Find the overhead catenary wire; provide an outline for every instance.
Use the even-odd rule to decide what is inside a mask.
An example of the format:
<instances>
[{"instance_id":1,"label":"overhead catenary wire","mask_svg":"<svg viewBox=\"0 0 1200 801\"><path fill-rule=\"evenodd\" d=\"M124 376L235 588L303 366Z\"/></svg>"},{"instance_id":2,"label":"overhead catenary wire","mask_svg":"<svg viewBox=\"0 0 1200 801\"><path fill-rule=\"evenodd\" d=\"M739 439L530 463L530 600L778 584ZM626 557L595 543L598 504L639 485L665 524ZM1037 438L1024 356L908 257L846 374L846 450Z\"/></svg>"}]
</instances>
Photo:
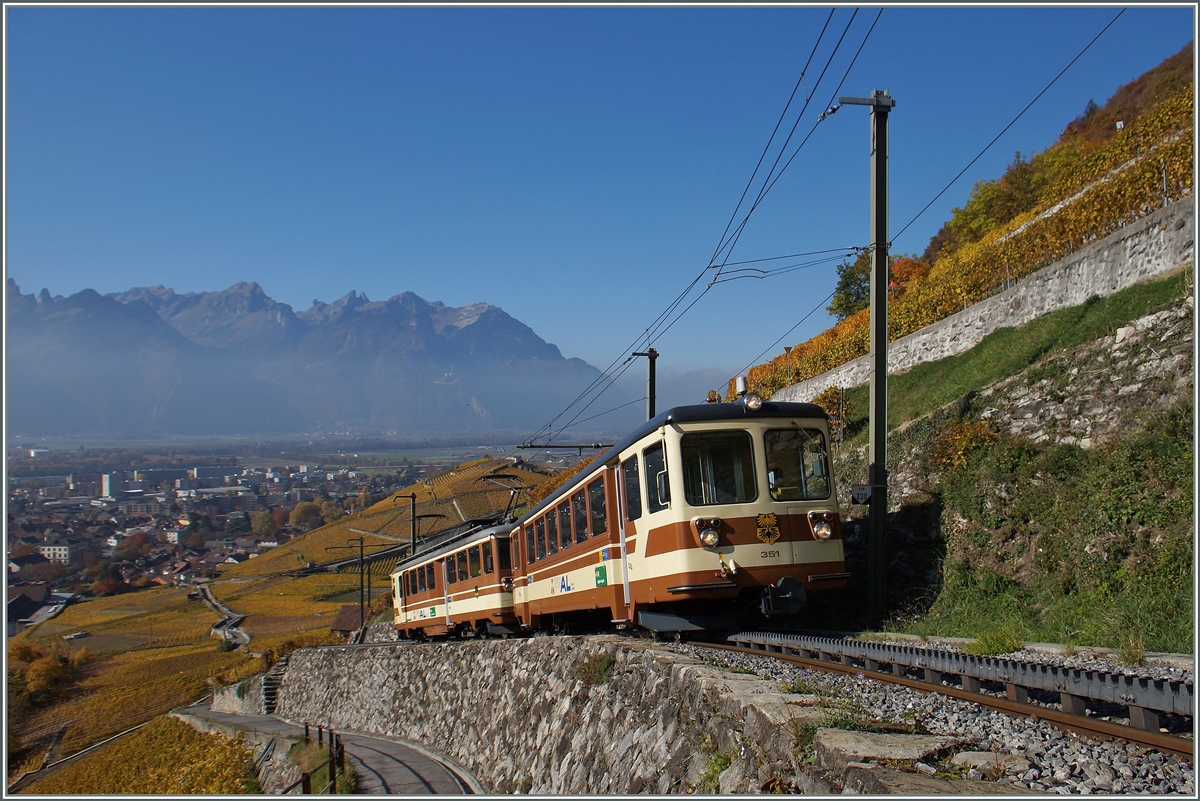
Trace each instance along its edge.
<instances>
[{"instance_id":1,"label":"overhead catenary wire","mask_svg":"<svg viewBox=\"0 0 1200 801\"><path fill-rule=\"evenodd\" d=\"M772 350L798 327L810 317L827 302L832 299L834 293L831 292L811 310L788 330L741 369L732 377L726 381L726 385L738 376L743 374L753 366L766 354Z\"/></svg>"},{"instance_id":2,"label":"overhead catenary wire","mask_svg":"<svg viewBox=\"0 0 1200 801\"><path fill-rule=\"evenodd\" d=\"M880 9L850 62L832 95L828 104L828 110L820 115L807 134L777 173L772 169L754 202L730 239L727 248L721 248L727 250L726 258L732 253L751 216L810 139L815 131L825 119L837 109L834 103L870 36L879 20L883 9ZM849 23L843 34L843 39L849 30ZM786 147L786 142L780 153L780 159ZM832 54L830 60L826 66L826 70L832 62ZM838 48L843 41L839 39ZM822 80L825 74L823 70L821 76ZM795 125L799 124L800 118L798 118ZM778 164L778 157L775 163Z\"/></svg>"},{"instance_id":3,"label":"overhead catenary wire","mask_svg":"<svg viewBox=\"0 0 1200 801\"><path fill-rule=\"evenodd\" d=\"M1122 8L1055 77L1009 122L997 135L898 232L892 236L892 240L898 239L910 227L947 191L1014 125L1091 47L1121 16L1128 9Z\"/></svg>"},{"instance_id":4,"label":"overhead catenary wire","mask_svg":"<svg viewBox=\"0 0 1200 801\"><path fill-rule=\"evenodd\" d=\"M727 227L726 231L723 235L711 261L715 265L718 256L725 250L725 260L728 260L750 217L761 202L769 188L768 184L773 185L772 177L778 178L786 168L787 164L776 174L776 169L782 156L795 133L796 129L808 108L811 102L811 94L806 100L779 152L770 170L765 178L753 203L731 236ZM859 10L855 9L829 57L816 82L813 87L814 94L820 85L833 62ZM720 275L720 266L717 266L717 274ZM796 151L803 147L803 142ZM818 125L823 117L817 120ZM738 209L742 203L739 201Z\"/></svg>"},{"instance_id":5,"label":"overhead catenary wire","mask_svg":"<svg viewBox=\"0 0 1200 801\"><path fill-rule=\"evenodd\" d=\"M838 261L843 258L849 258L853 252L842 255L789 265L771 270L765 270L758 268L741 268L733 270L728 270L723 273L722 277L714 279L712 283L716 285L742 279L755 279L760 280ZM733 275L736 273L746 273L739 275Z\"/></svg>"},{"instance_id":6,"label":"overhead catenary wire","mask_svg":"<svg viewBox=\"0 0 1200 801\"><path fill-rule=\"evenodd\" d=\"M1122 15L1128 9L1122 8L1046 85L966 166L961 170L910 220L895 234L890 237L893 241L899 238L947 191L1031 108L1099 39ZM747 370L795 329L800 323L796 325L760 354L740 371L739 375ZM830 112L836 109L831 105ZM814 313L810 312L804 319Z\"/></svg>"},{"instance_id":7,"label":"overhead catenary wire","mask_svg":"<svg viewBox=\"0 0 1200 801\"><path fill-rule=\"evenodd\" d=\"M710 265L715 262L722 248L730 227L736 218L741 205L750 189L778 131L785 118L797 91L804 82L804 78L836 10L831 8L829 14L802 70L783 110L762 152L724 231L721 236L720 241L710 260ZM805 90L805 108L812 96ZM786 141L783 147L786 148Z\"/></svg>"},{"instance_id":8,"label":"overhead catenary wire","mask_svg":"<svg viewBox=\"0 0 1200 801\"><path fill-rule=\"evenodd\" d=\"M715 265L715 257L672 301L636 339L562 411L530 436L526 442L548 435L551 440L578 419L628 368L635 350L651 346L664 335L706 295L715 284L711 282L681 311L676 312L710 270L716 269L718 277L724 265ZM811 93L806 93L805 103L755 199L751 208L738 226L731 240L728 236L729 224L715 252L718 256L723 250L728 259L750 216L813 134L812 129L777 173L775 169L787 148L804 113L833 62L857 14L856 9L829 57ZM740 208L770 146L816 53L817 48L832 17L831 12L794 89L759 161L738 204ZM833 95L835 98L879 19L880 9ZM592 396L566 425L555 430L555 426L561 418L590 395ZM828 116L827 112L820 116L813 129ZM730 222L738 215L736 207Z\"/></svg>"}]
</instances>

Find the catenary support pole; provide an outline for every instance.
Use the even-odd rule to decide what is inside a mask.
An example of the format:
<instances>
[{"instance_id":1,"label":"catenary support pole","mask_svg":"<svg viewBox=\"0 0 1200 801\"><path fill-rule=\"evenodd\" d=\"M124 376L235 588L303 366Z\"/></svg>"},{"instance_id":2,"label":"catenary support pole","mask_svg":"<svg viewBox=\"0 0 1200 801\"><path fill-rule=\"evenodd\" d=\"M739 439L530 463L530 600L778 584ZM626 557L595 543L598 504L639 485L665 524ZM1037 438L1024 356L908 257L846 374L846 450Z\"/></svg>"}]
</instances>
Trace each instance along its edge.
<instances>
[{"instance_id":1,"label":"catenary support pole","mask_svg":"<svg viewBox=\"0 0 1200 801\"><path fill-rule=\"evenodd\" d=\"M888 113L895 103L885 90L875 90L870 98L839 98L840 104L865 105L871 107L871 209L870 346L869 482L871 490L867 543L868 625L878 627L885 613L885 590L887 555L887 482L886 455L887 419L887 345L888 239L888 138L887 129Z\"/></svg>"},{"instance_id":2,"label":"catenary support pole","mask_svg":"<svg viewBox=\"0 0 1200 801\"><path fill-rule=\"evenodd\" d=\"M651 347L645 352L639 352L631 354L634 356L644 356L648 358L647 389L647 420L654 419L656 412L656 360L659 355L658 351Z\"/></svg>"}]
</instances>

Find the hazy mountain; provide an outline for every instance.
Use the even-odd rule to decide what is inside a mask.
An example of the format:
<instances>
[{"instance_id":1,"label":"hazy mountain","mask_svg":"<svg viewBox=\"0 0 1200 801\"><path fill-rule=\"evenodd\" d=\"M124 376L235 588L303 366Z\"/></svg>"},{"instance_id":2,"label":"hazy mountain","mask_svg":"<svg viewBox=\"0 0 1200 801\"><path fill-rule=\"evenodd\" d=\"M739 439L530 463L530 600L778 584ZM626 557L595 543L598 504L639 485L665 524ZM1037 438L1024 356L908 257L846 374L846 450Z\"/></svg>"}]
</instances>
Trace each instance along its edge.
<instances>
[{"instance_id":1,"label":"hazy mountain","mask_svg":"<svg viewBox=\"0 0 1200 801\"><path fill-rule=\"evenodd\" d=\"M29 434L106 433L154 433L241 434L317 431L346 426L410 433L459 430L528 430L552 418L599 374L580 359L564 359L558 349L498 307L479 302L458 309L405 292L384 301L373 301L353 291L334 303L317 302L301 313L268 297L256 283L240 283L220 292L178 294L163 286L137 288L103 297L89 289L67 298L24 294L10 278L7 287L9 373L7 394L9 430Z\"/></svg>"}]
</instances>

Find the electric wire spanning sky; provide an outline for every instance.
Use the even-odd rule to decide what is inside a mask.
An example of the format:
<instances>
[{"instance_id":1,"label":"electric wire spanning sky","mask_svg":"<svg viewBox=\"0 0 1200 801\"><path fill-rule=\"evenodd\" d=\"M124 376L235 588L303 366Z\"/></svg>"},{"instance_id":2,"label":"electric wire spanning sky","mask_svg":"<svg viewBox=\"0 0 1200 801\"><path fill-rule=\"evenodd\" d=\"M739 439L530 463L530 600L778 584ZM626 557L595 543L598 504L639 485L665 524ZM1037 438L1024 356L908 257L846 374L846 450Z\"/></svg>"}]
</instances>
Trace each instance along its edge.
<instances>
[{"instance_id":1,"label":"electric wire spanning sky","mask_svg":"<svg viewBox=\"0 0 1200 801\"><path fill-rule=\"evenodd\" d=\"M760 8L6 7L6 272L24 291L68 295L88 287L104 293L163 283L179 292L214 291L249 280L298 311L357 289L376 301L407 290L455 307L482 300L500 306L562 350L616 376L626 393L565 414L586 418L644 393L644 361L627 355L651 342L660 353L660 406L697 401L743 367L826 329L836 265L868 242L868 113L849 107L818 120L837 97L887 89L897 103L890 116L892 253L919 254L977 181L998 178L1016 153L1044 150L1073 117L1181 49L1195 34L1194 8L1178 7L945 8L796 6Z\"/></svg>"}]
</instances>

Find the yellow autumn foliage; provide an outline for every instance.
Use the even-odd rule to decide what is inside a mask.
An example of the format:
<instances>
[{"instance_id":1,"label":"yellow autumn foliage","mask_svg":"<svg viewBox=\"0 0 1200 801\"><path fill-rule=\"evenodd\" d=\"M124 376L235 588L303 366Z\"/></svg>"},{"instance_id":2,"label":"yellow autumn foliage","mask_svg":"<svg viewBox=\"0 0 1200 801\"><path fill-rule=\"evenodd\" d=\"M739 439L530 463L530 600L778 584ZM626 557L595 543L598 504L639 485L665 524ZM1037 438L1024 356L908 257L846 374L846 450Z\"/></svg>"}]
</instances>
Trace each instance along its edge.
<instances>
[{"instance_id":1,"label":"yellow autumn foliage","mask_svg":"<svg viewBox=\"0 0 1200 801\"><path fill-rule=\"evenodd\" d=\"M889 302L889 341L904 337L980 301L1044 267L1193 191L1194 153L1193 93L1190 84L1186 90L1169 97L1102 145L1080 144L1052 148L1039 158L1051 180L1039 194L1043 199L1036 210L1023 214L978 239L941 254L927 273L914 277L901 296ZM869 310L863 310L766 363L750 368L748 386L766 398L786 384L789 371L794 382L811 378L868 353ZM732 380L726 390L726 399L735 397Z\"/></svg>"}]
</instances>

